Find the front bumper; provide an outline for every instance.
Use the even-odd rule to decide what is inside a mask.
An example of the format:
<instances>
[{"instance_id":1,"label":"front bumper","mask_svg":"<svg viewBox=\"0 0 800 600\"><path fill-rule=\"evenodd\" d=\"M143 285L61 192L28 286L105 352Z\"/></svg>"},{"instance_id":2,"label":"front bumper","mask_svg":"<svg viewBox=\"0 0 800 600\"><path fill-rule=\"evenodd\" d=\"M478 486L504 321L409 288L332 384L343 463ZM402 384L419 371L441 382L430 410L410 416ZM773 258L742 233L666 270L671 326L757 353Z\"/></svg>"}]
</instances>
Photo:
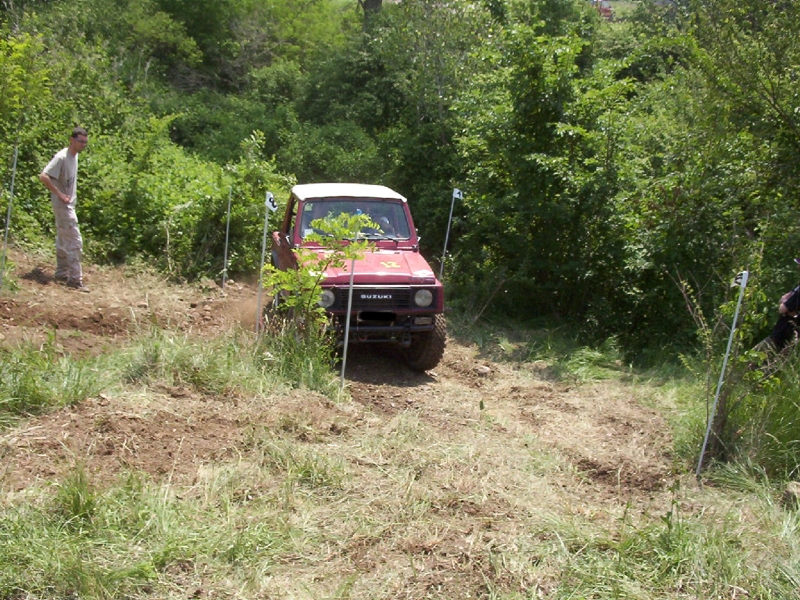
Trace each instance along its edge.
<instances>
[{"instance_id":1,"label":"front bumper","mask_svg":"<svg viewBox=\"0 0 800 600\"><path fill-rule=\"evenodd\" d=\"M413 335L432 331L434 327L435 316L431 314L417 315L399 315L389 312L368 312L362 311L352 313L349 325L349 342L363 343L376 342L394 342L406 347L411 344ZM332 314L332 324L335 329L339 343L343 344L345 337L346 314Z\"/></svg>"}]
</instances>

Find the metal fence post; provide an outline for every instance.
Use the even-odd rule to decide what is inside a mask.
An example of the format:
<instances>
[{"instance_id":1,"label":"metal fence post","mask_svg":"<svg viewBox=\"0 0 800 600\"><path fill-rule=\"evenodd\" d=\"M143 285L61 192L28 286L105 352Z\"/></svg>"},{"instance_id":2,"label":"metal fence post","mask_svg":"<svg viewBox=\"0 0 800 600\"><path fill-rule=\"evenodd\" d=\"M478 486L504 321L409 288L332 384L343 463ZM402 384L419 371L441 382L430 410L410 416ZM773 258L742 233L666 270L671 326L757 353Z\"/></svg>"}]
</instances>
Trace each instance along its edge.
<instances>
[{"instance_id":1,"label":"metal fence post","mask_svg":"<svg viewBox=\"0 0 800 600\"><path fill-rule=\"evenodd\" d=\"M265 216L263 234L261 259L260 263L258 285L258 294L256 320L256 333L259 334L260 330L262 312L263 272L265 260L269 213L278 209L273 194L267 191L265 201Z\"/></svg>"},{"instance_id":2,"label":"metal fence post","mask_svg":"<svg viewBox=\"0 0 800 600\"><path fill-rule=\"evenodd\" d=\"M460 189L454 188L452 196L451 205L446 234L442 258L440 267L439 280L442 281L447 248L454 209L455 199L463 199L463 195Z\"/></svg>"},{"instance_id":3,"label":"metal fence post","mask_svg":"<svg viewBox=\"0 0 800 600\"><path fill-rule=\"evenodd\" d=\"M16 141L14 149L14 153L11 182L10 187L10 192L8 204L4 235L4 240L2 257L2 261L0 261L0 289L2 289L4 282L6 258L8 245L8 241L12 208L12 204L14 195L14 188L17 165L19 141Z\"/></svg>"},{"instance_id":4,"label":"metal fence post","mask_svg":"<svg viewBox=\"0 0 800 600\"><path fill-rule=\"evenodd\" d=\"M347 310L345 322L344 344L343 351L343 356L340 381L340 393L343 391L348 348L349 338L349 333L351 316L354 281L355 264L356 260L354 256L351 262L351 271L349 283Z\"/></svg>"},{"instance_id":5,"label":"metal fence post","mask_svg":"<svg viewBox=\"0 0 800 600\"><path fill-rule=\"evenodd\" d=\"M731 350L737 323L738 317L749 275L748 271L743 271L737 275L736 280L740 287L739 295L727 346L711 412L708 419L707 427L696 471L696 477L699 478L711 431L713 422L716 415L717 406L725 376L729 355Z\"/></svg>"},{"instance_id":6,"label":"metal fence post","mask_svg":"<svg viewBox=\"0 0 800 600\"><path fill-rule=\"evenodd\" d=\"M230 223L231 207L232 185L229 190L229 194L227 206L227 212L226 231L224 251L223 275L221 288L224 293L227 278L228 264L228 255L229 235Z\"/></svg>"}]
</instances>

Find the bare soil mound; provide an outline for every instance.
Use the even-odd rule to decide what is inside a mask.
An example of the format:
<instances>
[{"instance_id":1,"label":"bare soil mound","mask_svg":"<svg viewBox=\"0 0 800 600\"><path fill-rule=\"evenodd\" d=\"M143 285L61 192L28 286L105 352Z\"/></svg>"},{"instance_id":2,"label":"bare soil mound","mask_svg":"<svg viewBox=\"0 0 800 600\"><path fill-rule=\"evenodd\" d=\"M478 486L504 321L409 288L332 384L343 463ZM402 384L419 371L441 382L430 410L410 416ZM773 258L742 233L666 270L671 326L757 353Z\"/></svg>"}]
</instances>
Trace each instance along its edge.
<instances>
[{"instance_id":1,"label":"bare soil mound","mask_svg":"<svg viewBox=\"0 0 800 600\"><path fill-rule=\"evenodd\" d=\"M89 293L78 292L56 282L53 276L53 259L49 257L11 251L8 256L10 271L0 296L0 341L6 345L27 341L36 342L54 336L66 352L74 353L102 351L108 345L155 325L205 335L214 335L241 321L255 322L256 298L254 286L228 281L224 293L212 280L189 286L175 285L149 271L86 265L84 277Z\"/></svg>"}]
</instances>

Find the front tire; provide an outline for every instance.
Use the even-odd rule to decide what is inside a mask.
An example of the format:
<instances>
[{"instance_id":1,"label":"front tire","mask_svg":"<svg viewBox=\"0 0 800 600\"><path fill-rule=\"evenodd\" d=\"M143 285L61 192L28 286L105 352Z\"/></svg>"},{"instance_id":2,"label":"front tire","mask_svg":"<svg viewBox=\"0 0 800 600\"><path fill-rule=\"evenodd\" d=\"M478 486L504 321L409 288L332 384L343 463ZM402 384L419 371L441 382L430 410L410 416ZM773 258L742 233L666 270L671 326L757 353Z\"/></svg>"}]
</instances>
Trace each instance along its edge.
<instances>
[{"instance_id":1,"label":"front tire","mask_svg":"<svg viewBox=\"0 0 800 600\"><path fill-rule=\"evenodd\" d=\"M405 351L405 358L406 362L411 369L422 372L430 370L436 367L443 357L446 345L446 325L443 315L434 315L434 327L432 331L416 334L412 339L411 346Z\"/></svg>"}]
</instances>

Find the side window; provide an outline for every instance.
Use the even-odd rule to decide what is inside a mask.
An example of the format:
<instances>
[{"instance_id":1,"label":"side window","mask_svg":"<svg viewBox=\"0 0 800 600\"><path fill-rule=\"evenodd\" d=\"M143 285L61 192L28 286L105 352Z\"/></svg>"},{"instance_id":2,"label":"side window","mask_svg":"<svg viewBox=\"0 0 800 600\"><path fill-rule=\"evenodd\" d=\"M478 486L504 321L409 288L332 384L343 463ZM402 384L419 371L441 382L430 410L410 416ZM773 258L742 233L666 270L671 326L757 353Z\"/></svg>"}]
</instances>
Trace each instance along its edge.
<instances>
[{"instance_id":1,"label":"side window","mask_svg":"<svg viewBox=\"0 0 800 600\"><path fill-rule=\"evenodd\" d=\"M327 215L331 207L330 202L318 201L312 201L303 203L302 214L299 220L300 232L300 237L303 239L314 231L311 224L315 220L323 218Z\"/></svg>"},{"instance_id":2,"label":"side window","mask_svg":"<svg viewBox=\"0 0 800 600\"><path fill-rule=\"evenodd\" d=\"M314 204L310 202L308 202L303 205L303 210L300 222L300 237L304 238L312 232L310 223L315 218L311 215L313 214Z\"/></svg>"},{"instance_id":3,"label":"side window","mask_svg":"<svg viewBox=\"0 0 800 600\"><path fill-rule=\"evenodd\" d=\"M288 231L287 236L287 240L291 246L292 242L293 244L294 235L296 220L296 205L292 212L289 222L290 225Z\"/></svg>"}]
</instances>

